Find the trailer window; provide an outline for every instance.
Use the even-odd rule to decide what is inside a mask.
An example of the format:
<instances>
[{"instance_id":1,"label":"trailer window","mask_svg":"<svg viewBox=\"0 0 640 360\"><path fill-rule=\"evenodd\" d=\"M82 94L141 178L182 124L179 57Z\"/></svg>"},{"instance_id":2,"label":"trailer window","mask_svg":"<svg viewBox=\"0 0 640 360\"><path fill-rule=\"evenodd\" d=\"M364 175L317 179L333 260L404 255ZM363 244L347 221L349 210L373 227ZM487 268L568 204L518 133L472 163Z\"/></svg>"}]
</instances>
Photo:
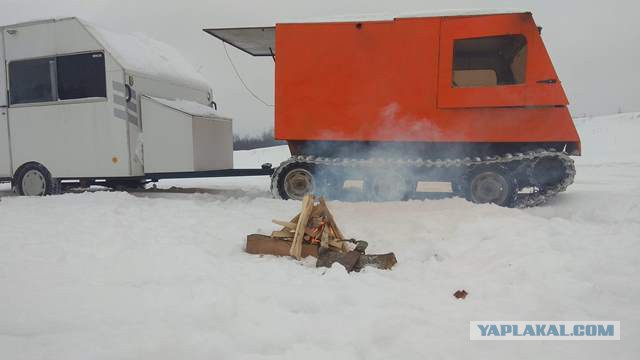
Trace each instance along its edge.
<instances>
[{"instance_id":1,"label":"trailer window","mask_svg":"<svg viewBox=\"0 0 640 360\"><path fill-rule=\"evenodd\" d=\"M105 61L103 53L98 52L91 53L61 56L57 57L57 66L58 94L60 100L79 99L83 98L106 97Z\"/></svg>"},{"instance_id":2,"label":"trailer window","mask_svg":"<svg viewBox=\"0 0 640 360\"><path fill-rule=\"evenodd\" d=\"M525 82L527 49L527 41L523 35L506 35L489 37L455 40L454 45L453 76L452 87L480 87L521 84Z\"/></svg>"},{"instance_id":3,"label":"trailer window","mask_svg":"<svg viewBox=\"0 0 640 360\"><path fill-rule=\"evenodd\" d=\"M55 58L43 58L39 59L14 61L9 64L10 94L10 104L17 104L32 103L53 101L57 100L55 84L55 78L56 74L55 67Z\"/></svg>"}]
</instances>

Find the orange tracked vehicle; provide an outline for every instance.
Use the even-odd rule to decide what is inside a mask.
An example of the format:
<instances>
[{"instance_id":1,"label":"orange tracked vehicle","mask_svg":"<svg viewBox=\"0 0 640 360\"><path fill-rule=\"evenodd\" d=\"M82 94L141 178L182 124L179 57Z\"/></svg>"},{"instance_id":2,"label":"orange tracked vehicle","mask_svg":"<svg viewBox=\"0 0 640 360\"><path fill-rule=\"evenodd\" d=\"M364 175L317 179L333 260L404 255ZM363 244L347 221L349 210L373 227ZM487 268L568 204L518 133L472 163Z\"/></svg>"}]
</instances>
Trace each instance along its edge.
<instances>
[{"instance_id":1,"label":"orange tracked vehicle","mask_svg":"<svg viewBox=\"0 0 640 360\"><path fill-rule=\"evenodd\" d=\"M284 23L271 27L204 30L225 42L255 56L269 56L275 58L275 137L287 141L293 156L278 167L272 177L272 189L275 195L285 199L299 199L311 191L335 198L343 196L345 180L360 180L365 197L381 200L400 200L416 196L420 182L450 182L454 191L477 203L494 203L505 206L535 206L567 188L573 181L575 170L571 155L580 155L580 140L567 107L568 102L531 12L491 14L454 14L395 18L387 20L298 23Z\"/></svg>"}]
</instances>

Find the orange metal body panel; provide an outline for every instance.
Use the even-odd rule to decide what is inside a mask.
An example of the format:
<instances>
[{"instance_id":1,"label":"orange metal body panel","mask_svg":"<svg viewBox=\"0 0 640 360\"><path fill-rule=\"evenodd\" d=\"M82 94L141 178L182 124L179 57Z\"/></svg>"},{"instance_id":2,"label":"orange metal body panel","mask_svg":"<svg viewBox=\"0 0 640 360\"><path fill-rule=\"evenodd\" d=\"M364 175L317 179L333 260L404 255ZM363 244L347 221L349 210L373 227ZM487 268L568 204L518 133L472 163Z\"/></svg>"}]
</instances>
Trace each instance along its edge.
<instances>
[{"instance_id":1,"label":"orange metal body panel","mask_svg":"<svg viewBox=\"0 0 640 360\"><path fill-rule=\"evenodd\" d=\"M278 24L276 28L276 95L275 128L276 138L283 140L461 142L580 142L567 107L568 102L560 83L537 83L541 80L558 79L532 17L528 12L523 14L399 19L388 21L340 23ZM526 37L528 46L526 79L524 84L490 87L452 88L453 40L459 39L500 35L521 34Z\"/></svg>"}]
</instances>

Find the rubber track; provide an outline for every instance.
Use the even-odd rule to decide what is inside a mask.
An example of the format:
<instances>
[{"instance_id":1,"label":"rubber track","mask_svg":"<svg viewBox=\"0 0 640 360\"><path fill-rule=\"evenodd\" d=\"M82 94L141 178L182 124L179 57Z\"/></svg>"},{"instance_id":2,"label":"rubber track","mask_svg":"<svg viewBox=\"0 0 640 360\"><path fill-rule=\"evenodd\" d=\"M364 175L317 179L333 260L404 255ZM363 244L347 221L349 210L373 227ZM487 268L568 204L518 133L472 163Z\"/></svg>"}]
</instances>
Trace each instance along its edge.
<instances>
[{"instance_id":1,"label":"rubber track","mask_svg":"<svg viewBox=\"0 0 640 360\"><path fill-rule=\"evenodd\" d=\"M559 193L564 191L573 183L576 172L573 159L565 152L550 150L541 149L524 153L506 154L502 156L494 156L458 159L430 160L417 159L413 160L399 160L378 158L366 159L338 158L330 158L310 156L294 156L282 163L272 174L271 191L275 198L280 198L277 187L278 178L283 168L293 163L320 165L327 167L380 168L391 167L430 168L467 167L471 170L474 166L499 164L506 165L512 162L525 161L533 162L546 158L557 158L562 161L566 170L563 179L555 185L526 194L518 194L514 207L519 208L535 207L544 203ZM519 190L523 189L519 185Z\"/></svg>"}]
</instances>

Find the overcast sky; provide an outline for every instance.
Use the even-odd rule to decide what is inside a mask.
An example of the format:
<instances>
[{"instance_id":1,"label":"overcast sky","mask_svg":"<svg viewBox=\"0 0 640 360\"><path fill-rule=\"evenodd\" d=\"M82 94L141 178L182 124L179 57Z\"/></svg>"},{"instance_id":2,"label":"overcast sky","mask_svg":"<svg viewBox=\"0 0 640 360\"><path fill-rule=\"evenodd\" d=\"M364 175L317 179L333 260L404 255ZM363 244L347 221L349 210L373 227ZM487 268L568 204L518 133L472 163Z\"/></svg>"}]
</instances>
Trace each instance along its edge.
<instances>
[{"instance_id":1,"label":"overcast sky","mask_svg":"<svg viewBox=\"0 0 640 360\"><path fill-rule=\"evenodd\" d=\"M123 32L141 32L177 47L194 64L211 83L222 111L235 119L234 132L241 134L256 134L273 126L273 109L265 106L251 97L236 78L219 41L200 30L209 27L254 26L271 25L282 19L328 17L343 14L384 13L392 14L449 9L488 8L512 8L532 10L537 23L544 27L543 37L571 102L571 110L574 115L614 113L620 111L640 111L640 26L638 19L640 2L633 0L591 0L575 1L543 0L483 1L461 0L401 0L385 1L363 0L327 0L315 1L293 0L19 0L0 0L0 24L8 24L30 19L58 16L77 16L111 29ZM268 102L273 103L273 61L268 58L253 58L230 47L231 55L242 76L252 89Z\"/></svg>"}]
</instances>

